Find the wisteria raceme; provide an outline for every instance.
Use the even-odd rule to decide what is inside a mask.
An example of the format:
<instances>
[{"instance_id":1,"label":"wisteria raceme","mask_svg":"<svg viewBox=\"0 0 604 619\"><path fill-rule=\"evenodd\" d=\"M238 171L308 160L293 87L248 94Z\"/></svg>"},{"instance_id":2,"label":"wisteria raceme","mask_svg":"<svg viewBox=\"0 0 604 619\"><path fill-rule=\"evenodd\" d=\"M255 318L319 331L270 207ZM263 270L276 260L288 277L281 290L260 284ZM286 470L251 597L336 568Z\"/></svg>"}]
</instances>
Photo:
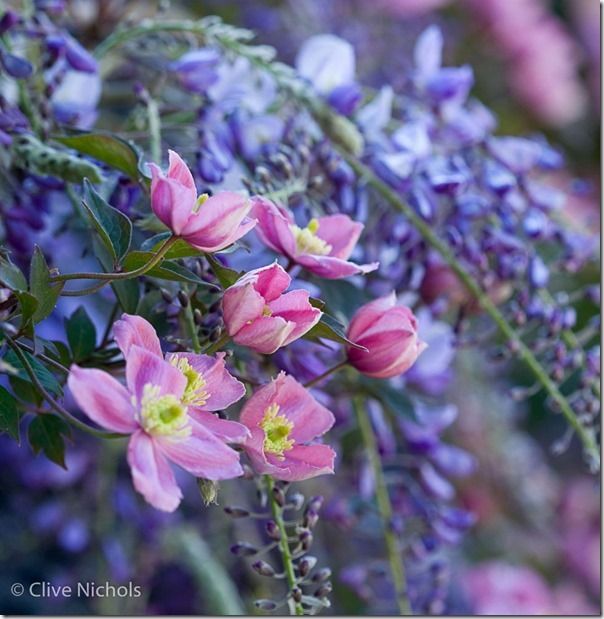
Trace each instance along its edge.
<instances>
[{"instance_id":1,"label":"wisteria raceme","mask_svg":"<svg viewBox=\"0 0 604 619\"><path fill-rule=\"evenodd\" d=\"M591 212L590 130L577 44L572 38L575 10L522 0L517 17L504 0L481 2L360 2L206 3L205 7L137 5L93 1L86 9L56 0L2 8L0 23L0 284L0 436L8 581L28 585L33 573L56 587L91 575L109 585L140 586L142 596L51 600L0 593L1 608L11 614L209 614L372 614L593 614L599 603L598 496L592 473L599 467L600 354L597 216ZM484 40L469 24L469 15L493 34L495 48L483 54ZM511 89L531 114L502 96L501 54ZM227 24L212 11L254 30ZM570 179L576 169L589 181Z\"/></svg>"}]
</instances>

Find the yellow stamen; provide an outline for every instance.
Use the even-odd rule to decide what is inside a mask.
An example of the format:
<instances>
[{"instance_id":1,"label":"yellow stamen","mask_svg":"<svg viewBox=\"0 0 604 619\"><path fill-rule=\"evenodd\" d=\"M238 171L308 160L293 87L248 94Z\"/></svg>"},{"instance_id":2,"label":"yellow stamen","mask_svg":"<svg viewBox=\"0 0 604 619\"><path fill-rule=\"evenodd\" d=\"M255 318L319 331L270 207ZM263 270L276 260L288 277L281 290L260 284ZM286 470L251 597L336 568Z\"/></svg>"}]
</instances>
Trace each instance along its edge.
<instances>
[{"instance_id":1,"label":"yellow stamen","mask_svg":"<svg viewBox=\"0 0 604 619\"><path fill-rule=\"evenodd\" d=\"M209 393L205 389L207 383L201 374L194 369L186 358L182 357L174 356L170 358L170 363L182 372L187 380L187 384L183 395L182 402L187 405L196 406L200 407L205 405L209 397Z\"/></svg>"},{"instance_id":2,"label":"yellow stamen","mask_svg":"<svg viewBox=\"0 0 604 619\"><path fill-rule=\"evenodd\" d=\"M206 193L199 195L193 208L193 212L195 213L199 212L200 209L203 204L209 199L209 195Z\"/></svg>"},{"instance_id":3,"label":"yellow stamen","mask_svg":"<svg viewBox=\"0 0 604 619\"><path fill-rule=\"evenodd\" d=\"M291 449L296 442L292 439L288 438L294 425L285 415L279 413L280 408L278 404L271 404L265 411L264 416L258 426L265 432L265 437L263 447L265 453L273 454L283 459L283 453Z\"/></svg>"},{"instance_id":4,"label":"yellow stamen","mask_svg":"<svg viewBox=\"0 0 604 619\"><path fill-rule=\"evenodd\" d=\"M300 253L319 255L326 255L331 252L332 246L316 235L319 229L319 222L316 218L312 218L309 222L306 228L301 228L295 225L289 226L295 236L297 251Z\"/></svg>"},{"instance_id":5,"label":"yellow stamen","mask_svg":"<svg viewBox=\"0 0 604 619\"><path fill-rule=\"evenodd\" d=\"M147 433L155 435L168 436L181 439L186 438L191 434L186 406L177 398L171 394L160 396L160 387L156 385L146 384L143 389L143 394L140 404L140 422Z\"/></svg>"}]
</instances>

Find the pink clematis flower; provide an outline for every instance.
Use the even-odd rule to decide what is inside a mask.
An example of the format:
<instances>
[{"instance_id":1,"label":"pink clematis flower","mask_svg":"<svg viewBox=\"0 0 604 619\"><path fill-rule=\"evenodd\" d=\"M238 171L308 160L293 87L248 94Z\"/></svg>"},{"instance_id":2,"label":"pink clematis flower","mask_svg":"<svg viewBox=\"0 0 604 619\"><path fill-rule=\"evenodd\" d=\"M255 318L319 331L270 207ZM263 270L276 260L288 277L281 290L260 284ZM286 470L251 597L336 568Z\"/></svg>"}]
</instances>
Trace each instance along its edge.
<instances>
[{"instance_id":1,"label":"pink clematis flower","mask_svg":"<svg viewBox=\"0 0 604 619\"><path fill-rule=\"evenodd\" d=\"M71 366L68 385L78 405L89 418L107 430L131 435L128 450L128 459L135 488L157 509L173 512L183 498L169 463L174 462L197 477L215 480L237 477L243 473L237 452L226 445L225 441L242 441L250 434L243 424L220 419L210 412L224 408L242 397L245 388L225 370L222 356L213 357L177 353L168 355L164 361L157 336L150 324L140 317L125 315L115 326L115 337L126 358L126 387L107 373L100 370Z\"/></svg>"},{"instance_id":2,"label":"pink clematis flower","mask_svg":"<svg viewBox=\"0 0 604 619\"><path fill-rule=\"evenodd\" d=\"M305 228L298 227L286 211L266 199L255 197L253 201L252 215L258 220L257 233L264 244L319 276L329 279L338 279L361 273L367 273L377 269L379 263L360 265L348 261L363 229L363 224L353 221L345 215L341 214L312 219Z\"/></svg>"},{"instance_id":3,"label":"pink clematis flower","mask_svg":"<svg viewBox=\"0 0 604 619\"><path fill-rule=\"evenodd\" d=\"M245 395L245 386L232 376L225 367L224 353L218 353L214 356L186 353L167 353L165 360L180 370L187 380L182 400L187 407L191 416L219 438L231 442L242 442L248 434L247 428L239 423L219 418L214 412L226 409ZM158 357L163 358L159 339L153 326L143 318L138 316L123 314L113 327L114 338L127 361L132 347L138 346L147 350Z\"/></svg>"},{"instance_id":4,"label":"pink clematis flower","mask_svg":"<svg viewBox=\"0 0 604 619\"><path fill-rule=\"evenodd\" d=\"M396 296L394 292L389 295L366 304L357 310L349 325L347 333L347 338L365 349L349 347L347 352L349 362L359 371L374 378L389 378L407 372L427 345L418 338L418 326L417 319L409 308L396 305Z\"/></svg>"},{"instance_id":5,"label":"pink clematis flower","mask_svg":"<svg viewBox=\"0 0 604 619\"><path fill-rule=\"evenodd\" d=\"M149 164L152 176L151 189L151 205L154 212L161 221L172 230L174 234L193 246L205 252L217 252L237 241L256 225L256 221L247 217L252 205L248 198L233 192L223 191L209 198L206 193L198 197L194 179L186 164L177 153L169 150L169 167L166 174L154 163Z\"/></svg>"},{"instance_id":6,"label":"pink clematis flower","mask_svg":"<svg viewBox=\"0 0 604 619\"><path fill-rule=\"evenodd\" d=\"M222 302L223 314L228 333L238 344L249 347L260 353L269 354L299 338L311 329L320 319L322 312L310 304L308 291L296 290L283 294L291 282L291 278L281 266L274 264L248 272L225 291Z\"/></svg>"},{"instance_id":7,"label":"pink clematis flower","mask_svg":"<svg viewBox=\"0 0 604 619\"><path fill-rule=\"evenodd\" d=\"M298 481L324 474L333 473L335 453L329 446L312 442L331 428L334 422L334 415L315 400L307 390L294 379L282 372L273 381L259 389L246 403L239 419L250 429L251 437L243 444L256 472L271 475L277 479L288 481Z\"/></svg>"}]
</instances>

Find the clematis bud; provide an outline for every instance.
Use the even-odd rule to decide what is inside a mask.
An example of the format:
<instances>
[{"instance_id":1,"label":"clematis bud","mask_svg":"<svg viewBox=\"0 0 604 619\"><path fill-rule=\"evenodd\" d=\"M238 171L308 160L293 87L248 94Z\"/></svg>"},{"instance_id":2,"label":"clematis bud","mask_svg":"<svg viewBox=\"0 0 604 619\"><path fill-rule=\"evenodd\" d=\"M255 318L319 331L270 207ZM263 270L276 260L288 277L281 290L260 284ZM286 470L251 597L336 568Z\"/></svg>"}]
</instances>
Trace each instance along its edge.
<instances>
[{"instance_id":1,"label":"clematis bud","mask_svg":"<svg viewBox=\"0 0 604 619\"><path fill-rule=\"evenodd\" d=\"M419 339L417 319L409 308L396 305L396 297L394 293L388 296L371 302L361 307L352 318L346 335L350 340L365 349L348 347L348 361L361 373L377 378L389 378L407 372L427 345Z\"/></svg>"},{"instance_id":2,"label":"clematis bud","mask_svg":"<svg viewBox=\"0 0 604 619\"><path fill-rule=\"evenodd\" d=\"M269 354L299 338L312 328L320 319L322 312L310 304L308 291L296 290L285 293L292 279L282 267L275 263L273 265L250 271L225 291L222 303L224 320L229 334L235 342L264 354Z\"/></svg>"}]
</instances>

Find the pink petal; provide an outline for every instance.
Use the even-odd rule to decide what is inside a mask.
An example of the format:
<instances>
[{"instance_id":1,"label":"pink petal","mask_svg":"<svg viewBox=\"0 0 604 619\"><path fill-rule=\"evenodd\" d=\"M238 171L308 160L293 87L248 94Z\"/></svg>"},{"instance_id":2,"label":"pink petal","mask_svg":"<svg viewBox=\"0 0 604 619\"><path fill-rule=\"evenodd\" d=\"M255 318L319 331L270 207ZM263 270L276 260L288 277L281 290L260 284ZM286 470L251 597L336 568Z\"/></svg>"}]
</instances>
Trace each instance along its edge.
<instances>
[{"instance_id":1,"label":"pink petal","mask_svg":"<svg viewBox=\"0 0 604 619\"><path fill-rule=\"evenodd\" d=\"M275 251L290 257L294 257L296 253L296 241L290 226L294 224L293 220L285 210L281 209L271 202L260 197L253 197L252 216L258 220L258 225L256 231L262 242Z\"/></svg>"},{"instance_id":2,"label":"pink petal","mask_svg":"<svg viewBox=\"0 0 604 619\"><path fill-rule=\"evenodd\" d=\"M126 379L129 390L140 403L143 393L144 386L148 384L158 386L160 390L160 395L172 394L179 399L182 397L187 381L184 375L175 367L160 357L134 344L130 349L126 362Z\"/></svg>"},{"instance_id":3,"label":"pink petal","mask_svg":"<svg viewBox=\"0 0 604 619\"><path fill-rule=\"evenodd\" d=\"M223 248L235 241L249 230L255 226L255 222L248 220L244 222L251 208L251 203L249 199L237 193L224 191L209 198L189 220L182 236L191 244L203 248L207 251L217 251L218 247Z\"/></svg>"},{"instance_id":4,"label":"pink petal","mask_svg":"<svg viewBox=\"0 0 604 619\"><path fill-rule=\"evenodd\" d=\"M121 319L116 322L113 327L113 336L124 356L126 358L132 345L137 345L159 356L163 356L159 339L153 326L142 317L123 313Z\"/></svg>"},{"instance_id":5,"label":"pink petal","mask_svg":"<svg viewBox=\"0 0 604 619\"><path fill-rule=\"evenodd\" d=\"M246 275L253 273L256 280L254 287L260 295L264 298L266 302L272 301L278 298L289 286L291 282L291 278L287 272L276 262L268 266L252 271Z\"/></svg>"},{"instance_id":6,"label":"pink petal","mask_svg":"<svg viewBox=\"0 0 604 619\"><path fill-rule=\"evenodd\" d=\"M332 427L335 421L333 414L316 400L304 386L299 383L292 377L281 373L276 380L276 392L272 402L280 406L280 414L284 414L294 425L290 436L297 442L308 442L322 435Z\"/></svg>"},{"instance_id":7,"label":"pink petal","mask_svg":"<svg viewBox=\"0 0 604 619\"><path fill-rule=\"evenodd\" d=\"M169 158L169 168L167 173L167 177L175 180L186 187L195 191L196 193L196 185L192 174L186 163L184 161L177 153L172 150L168 150Z\"/></svg>"},{"instance_id":8,"label":"pink petal","mask_svg":"<svg viewBox=\"0 0 604 619\"><path fill-rule=\"evenodd\" d=\"M210 432L220 439L226 442L240 443L245 441L250 435L249 430L242 424L234 421L222 419L213 413L202 410L196 407L190 407L189 412L194 420Z\"/></svg>"},{"instance_id":9,"label":"pink petal","mask_svg":"<svg viewBox=\"0 0 604 619\"><path fill-rule=\"evenodd\" d=\"M349 258L360 236L364 227L362 223L354 221L347 216L342 214L329 216L318 218L319 226L316 235L331 246L330 256L346 260Z\"/></svg>"},{"instance_id":10,"label":"pink petal","mask_svg":"<svg viewBox=\"0 0 604 619\"><path fill-rule=\"evenodd\" d=\"M196 192L172 179L165 178L154 164L149 164L152 172L151 197L151 203L152 209L156 216L177 235L181 235L194 209L196 200Z\"/></svg>"},{"instance_id":11,"label":"pink petal","mask_svg":"<svg viewBox=\"0 0 604 619\"><path fill-rule=\"evenodd\" d=\"M250 429L254 434L254 428L257 428L264 416L266 410L271 404L275 398L278 392L278 388L282 383L286 376L282 371L278 377L255 391L252 396L245 404L240 415L240 421Z\"/></svg>"},{"instance_id":12,"label":"pink petal","mask_svg":"<svg viewBox=\"0 0 604 619\"><path fill-rule=\"evenodd\" d=\"M356 342L356 339L359 337L387 311L396 306L396 295L393 291L391 294L384 297L379 298L364 305L355 313L349 325L347 333L349 339Z\"/></svg>"},{"instance_id":13,"label":"pink petal","mask_svg":"<svg viewBox=\"0 0 604 619\"><path fill-rule=\"evenodd\" d=\"M253 280L241 282L241 280L226 290L223 296L222 305L223 316L229 335L234 336L245 326L253 322L262 316L265 302L261 295L255 290Z\"/></svg>"},{"instance_id":14,"label":"pink petal","mask_svg":"<svg viewBox=\"0 0 604 619\"><path fill-rule=\"evenodd\" d=\"M282 462L283 469L275 476L279 479L286 481L299 481L304 480L325 474L334 474L335 451L330 446L319 444L313 445L295 445L291 450L284 452L284 459ZM269 455L269 463L272 458Z\"/></svg>"},{"instance_id":15,"label":"pink petal","mask_svg":"<svg viewBox=\"0 0 604 619\"><path fill-rule=\"evenodd\" d=\"M320 319L322 314L321 310L312 306L309 301L310 292L303 290L295 290L280 296L280 297L269 303L269 307L274 315L282 318L289 322L294 323L295 327L286 340L283 345L286 345L299 338L311 329Z\"/></svg>"},{"instance_id":16,"label":"pink petal","mask_svg":"<svg viewBox=\"0 0 604 619\"><path fill-rule=\"evenodd\" d=\"M114 432L130 434L139 427L135 420L135 412L131 402L131 397L125 387L109 374L97 369L85 369L73 364L70 369L68 380L68 386L77 404L88 417L102 427Z\"/></svg>"},{"instance_id":17,"label":"pink petal","mask_svg":"<svg viewBox=\"0 0 604 619\"><path fill-rule=\"evenodd\" d=\"M263 316L253 321L252 324L247 324L234 335L233 340L238 344L242 346L246 346L262 354L272 354L286 342L295 328L296 324L286 321L281 317Z\"/></svg>"},{"instance_id":18,"label":"pink petal","mask_svg":"<svg viewBox=\"0 0 604 619\"><path fill-rule=\"evenodd\" d=\"M243 474L243 470L239 461L239 453L229 447L221 440L194 419L190 417L189 422L193 430L191 436L185 439L176 440L169 437L159 437L155 439L162 452L171 460L197 477L214 480L235 478Z\"/></svg>"},{"instance_id":19,"label":"pink petal","mask_svg":"<svg viewBox=\"0 0 604 619\"><path fill-rule=\"evenodd\" d=\"M175 480L174 475L165 457L158 449L153 439L143 431L138 431L130 439L128 450L128 462L131 469L133 483L137 491L142 494L149 503L156 508L164 511L171 512L177 508L182 498L182 493Z\"/></svg>"},{"instance_id":20,"label":"pink petal","mask_svg":"<svg viewBox=\"0 0 604 619\"><path fill-rule=\"evenodd\" d=\"M172 353L167 356L168 361L174 358L185 358L194 369L201 374L206 384L204 390L210 395L203 407L203 411L216 411L226 409L245 395L245 386L231 375L227 369L224 361L225 353L218 353L214 356L185 353Z\"/></svg>"},{"instance_id":21,"label":"pink petal","mask_svg":"<svg viewBox=\"0 0 604 619\"><path fill-rule=\"evenodd\" d=\"M276 465L269 463L263 450L264 437L264 431L257 427L251 428L251 437L246 440L244 447L247 454L250 459L255 472L261 474L270 474L274 475L280 473L280 468L278 464Z\"/></svg>"},{"instance_id":22,"label":"pink petal","mask_svg":"<svg viewBox=\"0 0 604 619\"><path fill-rule=\"evenodd\" d=\"M334 257L328 256L321 256L306 254L301 254L296 257L296 261L314 274L327 279L339 279L357 274L364 274L376 270L379 266L378 262L361 265Z\"/></svg>"}]
</instances>

